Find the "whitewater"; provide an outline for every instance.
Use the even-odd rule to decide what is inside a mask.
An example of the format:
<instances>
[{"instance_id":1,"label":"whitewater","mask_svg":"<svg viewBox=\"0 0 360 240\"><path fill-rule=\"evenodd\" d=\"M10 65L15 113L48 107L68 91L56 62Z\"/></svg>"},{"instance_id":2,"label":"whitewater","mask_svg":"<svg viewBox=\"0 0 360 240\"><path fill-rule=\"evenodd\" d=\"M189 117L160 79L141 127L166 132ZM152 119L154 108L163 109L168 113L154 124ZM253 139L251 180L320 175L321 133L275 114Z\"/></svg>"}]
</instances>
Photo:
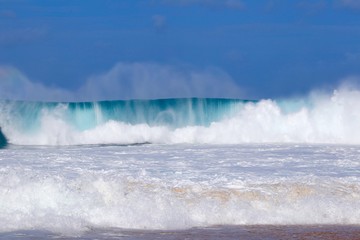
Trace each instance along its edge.
<instances>
[{"instance_id":1,"label":"whitewater","mask_svg":"<svg viewBox=\"0 0 360 240\"><path fill-rule=\"evenodd\" d=\"M95 102L37 102L0 100L0 216L0 236L27 231L56 234L56 236L79 236L96 231L163 230L206 228L217 226L287 225L360 225L360 112L358 108L360 101L360 91L353 89L338 89L329 94L317 92L302 98L251 101L247 100L194 98L174 99L103 101Z\"/></svg>"}]
</instances>

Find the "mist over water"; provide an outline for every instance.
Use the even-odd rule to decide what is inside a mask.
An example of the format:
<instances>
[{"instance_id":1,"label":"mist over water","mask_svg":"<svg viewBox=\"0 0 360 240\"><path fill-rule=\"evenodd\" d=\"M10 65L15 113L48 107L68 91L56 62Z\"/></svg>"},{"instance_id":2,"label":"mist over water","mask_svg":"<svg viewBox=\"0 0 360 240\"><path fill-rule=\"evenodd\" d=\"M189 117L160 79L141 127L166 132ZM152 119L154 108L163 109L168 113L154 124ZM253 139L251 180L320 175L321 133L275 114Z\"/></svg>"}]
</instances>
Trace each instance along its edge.
<instances>
[{"instance_id":1,"label":"mist over water","mask_svg":"<svg viewBox=\"0 0 360 240\"><path fill-rule=\"evenodd\" d=\"M177 65L170 65L147 62L136 62L132 63L118 62L106 72L91 75L74 89L67 89L50 85L46 85L33 79L29 79L26 75L16 68L11 66L0 66L0 100L46 101L67 101L91 101L127 99L125 100L138 99L183 98L199 97L200 98L210 97L215 98L235 98L244 97L244 90L238 86L231 76L221 69L214 67L208 67L200 69L195 69L189 66ZM52 82L49 78L47 82Z\"/></svg>"}]
</instances>

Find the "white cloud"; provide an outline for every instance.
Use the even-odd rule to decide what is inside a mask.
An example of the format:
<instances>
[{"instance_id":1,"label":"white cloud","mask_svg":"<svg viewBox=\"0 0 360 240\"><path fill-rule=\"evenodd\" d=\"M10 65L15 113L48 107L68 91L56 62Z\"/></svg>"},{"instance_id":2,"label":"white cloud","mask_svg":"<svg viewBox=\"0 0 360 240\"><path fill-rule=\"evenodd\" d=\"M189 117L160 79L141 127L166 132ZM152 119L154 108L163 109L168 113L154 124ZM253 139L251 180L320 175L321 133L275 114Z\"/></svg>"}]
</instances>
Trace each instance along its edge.
<instances>
[{"instance_id":1,"label":"white cloud","mask_svg":"<svg viewBox=\"0 0 360 240\"><path fill-rule=\"evenodd\" d=\"M167 98L190 97L213 97L236 98L244 98L244 93L227 73L218 68L194 69L184 66L179 66L165 65L154 63L119 63L107 72L102 74L90 77L78 90L74 91L58 88L49 87L39 83L30 81L26 76L16 69L12 67L0 67L0 99L32 100L53 101L85 101L104 100L127 99L144 99Z\"/></svg>"},{"instance_id":2,"label":"white cloud","mask_svg":"<svg viewBox=\"0 0 360 240\"><path fill-rule=\"evenodd\" d=\"M325 0L311 0L313 1L307 0L302 0L298 2L297 7L302 9L306 11L307 13L312 14L313 14L325 9L327 6L327 4Z\"/></svg>"},{"instance_id":3,"label":"white cloud","mask_svg":"<svg viewBox=\"0 0 360 240\"><path fill-rule=\"evenodd\" d=\"M14 11L10 10L1 10L0 13L0 17L9 18L16 18L17 16L17 15Z\"/></svg>"},{"instance_id":4,"label":"white cloud","mask_svg":"<svg viewBox=\"0 0 360 240\"><path fill-rule=\"evenodd\" d=\"M356 90L360 89L360 75L350 75L344 78L340 81L339 89L352 90L356 89Z\"/></svg>"},{"instance_id":5,"label":"white cloud","mask_svg":"<svg viewBox=\"0 0 360 240\"><path fill-rule=\"evenodd\" d=\"M206 7L215 8L226 8L230 9L241 10L245 9L245 4L243 1L239 0L162 0L161 3L166 4L176 5L185 6L198 5Z\"/></svg>"},{"instance_id":6,"label":"white cloud","mask_svg":"<svg viewBox=\"0 0 360 240\"><path fill-rule=\"evenodd\" d=\"M360 0L339 0L338 2L341 6L353 9L356 9L360 10Z\"/></svg>"},{"instance_id":7,"label":"white cloud","mask_svg":"<svg viewBox=\"0 0 360 240\"><path fill-rule=\"evenodd\" d=\"M161 15L153 15L152 17L153 25L157 31L161 31L165 29L166 27L166 17Z\"/></svg>"},{"instance_id":8,"label":"white cloud","mask_svg":"<svg viewBox=\"0 0 360 240\"><path fill-rule=\"evenodd\" d=\"M47 29L45 28L22 28L20 29L0 29L0 44L11 45L15 45L20 43L36 41L44 37L47 33Z\"/></svg>"},{"instance_id":9,"label":"white cloud","mask_svg":"<svg viewBox=\"0 0 360 240\"><path fill-rule=\"evenodd\" d=\"M225 0L227 1L222 1L224 2L224 6L228 8L234 9L238 9L241 10L245 9L245 5L242 1L236 0Z\"/></svg>"},{"instance_id":10,"label":"white cloud","mask_svg":"<svg viewBox=\"0 0 360 240\"><path fill-rule=\"evenodd\" d=\"M360 52L349 52L345 53L345 59L347 63L352 63L356 64L360 63Z\"/></svg>"}]
</instances>

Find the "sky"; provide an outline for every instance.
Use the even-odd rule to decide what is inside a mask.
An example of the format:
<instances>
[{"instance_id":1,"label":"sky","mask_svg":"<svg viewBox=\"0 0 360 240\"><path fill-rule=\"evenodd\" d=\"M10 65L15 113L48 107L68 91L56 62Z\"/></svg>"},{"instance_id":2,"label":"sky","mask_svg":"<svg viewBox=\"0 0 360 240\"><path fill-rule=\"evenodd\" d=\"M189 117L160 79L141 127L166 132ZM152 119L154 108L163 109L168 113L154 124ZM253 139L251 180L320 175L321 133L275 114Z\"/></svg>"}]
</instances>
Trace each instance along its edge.
<instances>
[{"instance_id":1,"label":"sky","mask_svg":"<svg viewBox=\"0 0 360 240\"><path fill-rule=\"evenodd\" d=\"M215 97L257 99L270 98L274 99L306 94L315 89L333 89L349 79L356 84L360 79L360 0L201 0L31 0L0 0L0 99L46 100L79 101L142 98L197 97Z\"/></svg>"}]
</instances>

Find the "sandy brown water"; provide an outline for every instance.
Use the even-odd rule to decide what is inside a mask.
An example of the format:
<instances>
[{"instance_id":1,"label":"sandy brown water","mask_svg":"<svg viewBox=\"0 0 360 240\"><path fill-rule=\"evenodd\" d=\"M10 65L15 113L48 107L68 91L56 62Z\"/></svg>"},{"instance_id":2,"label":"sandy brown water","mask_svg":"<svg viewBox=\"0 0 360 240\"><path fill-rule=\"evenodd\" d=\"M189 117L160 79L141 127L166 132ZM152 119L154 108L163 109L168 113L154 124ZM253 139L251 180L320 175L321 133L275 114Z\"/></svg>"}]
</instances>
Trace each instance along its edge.
<instances>
[{"instance_id":1,"label":"sandy brown water","mask_svg":"<svg viewBox=\"0 0 360 240\"><path fill-rule=\"evenodd\" d=\"M194 228L186 230L136 230L114 229L98 229L89 231L78 236L66 236L40 231L21 231L5 233L0 234L0 239L80 239L84 240L97 239L113 239L136 240L142 240L159 239L163 240L192 239L204 240L213 239L219 239L223 240L234 239L265 240L288 239L315 240L321 239L332 240L360 240L360 225L249 225L245 226L218 226L207 228Z\"/></svg>"}]
</instances>

